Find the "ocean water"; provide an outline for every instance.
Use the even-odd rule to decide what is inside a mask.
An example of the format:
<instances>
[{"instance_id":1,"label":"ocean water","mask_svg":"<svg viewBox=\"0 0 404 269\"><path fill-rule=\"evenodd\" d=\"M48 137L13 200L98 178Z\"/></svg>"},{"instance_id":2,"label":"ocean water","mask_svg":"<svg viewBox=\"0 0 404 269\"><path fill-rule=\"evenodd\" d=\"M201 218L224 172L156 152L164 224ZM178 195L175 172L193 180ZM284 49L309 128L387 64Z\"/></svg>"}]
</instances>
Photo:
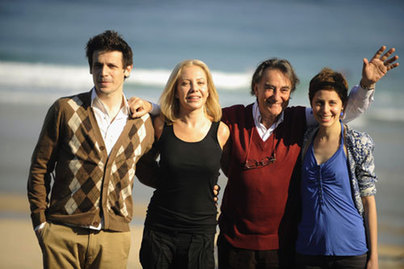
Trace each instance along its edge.
<instances>
[{"instance_id":1,"label":"ocean water","mask_svg":"<svg viewBox=\"0 0 404 269\"><path fill-rule=\"evenodd\" d=\"M31 154L47 109L56 98L88 90L93 86L85 54L85 45L90 37L110 28L121 33L134 50L134 70L125 85L126 96L136 95L156 102L173 67L184 59L197 58L207 63L211 70L223 107L237 103L248 104L255 100L249 94L249 86L252 73L259 62L272 57L286 58L292 63L301 81L291 101L291 105L308 105L307 90L310 79L326 65L345 74L351 87L360 81L363 57L370 59L381 44L396 48L399 56L404 54L404 2L397 0L378 1L374 0L340 1L324 0L243 1L207 0L203 1L123 0L119 1L95 0L80 1L74 0L1 0L0 5L0 131L0 193L9 192L24 193ZM378 83L374 102L366 114L350 124L360 130L368 132L375 140L376 170L379 177L377 200L378 204L381 242L404 245L404 212L401 191L404 187L404 162L402 156L404 149L404 109L402 103L404 99L404 66L390 72ZM135 200L147 202L152 190L137 183L135 187ZM226 184L223 177L221 183Z\"/></svg>"}]
</instances>

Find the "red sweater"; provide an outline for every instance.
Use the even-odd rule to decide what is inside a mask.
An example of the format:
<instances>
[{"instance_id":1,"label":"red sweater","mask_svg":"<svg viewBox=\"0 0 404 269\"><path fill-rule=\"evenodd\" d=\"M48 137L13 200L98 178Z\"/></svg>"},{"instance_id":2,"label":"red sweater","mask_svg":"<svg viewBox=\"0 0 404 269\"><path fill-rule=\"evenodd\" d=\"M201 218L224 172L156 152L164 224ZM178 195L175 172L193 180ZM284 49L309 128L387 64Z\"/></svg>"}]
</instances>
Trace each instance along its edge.
<instances>
[{"instance_id":1,"label":"red sweater","mask_svg":"<svg viewBox=\"0 0 404 269\"><path fill-rule=\"evenodd\" d=\"M231 245L238 248L257 250L271 250L291 247L294 242L297 229L297 223L299 215L299 199L298 195L300 175L300 165L295 165L301 159L299 158L304 132L306 128L305 111L304 107L296 107L286 108L284 112L284 120L265 142L261 139L255 127L252 115L252 104L246 107L238 105L223 109L223 120L230 127L232 147L228 171L224 171L228 178L228 182L223 197L219 222L220 231ZM242 165L245 161L248 149L248 159L261 160L273 153L275 147L276 162L256 169L243 170Z\"/></svg>"}]
</instances>

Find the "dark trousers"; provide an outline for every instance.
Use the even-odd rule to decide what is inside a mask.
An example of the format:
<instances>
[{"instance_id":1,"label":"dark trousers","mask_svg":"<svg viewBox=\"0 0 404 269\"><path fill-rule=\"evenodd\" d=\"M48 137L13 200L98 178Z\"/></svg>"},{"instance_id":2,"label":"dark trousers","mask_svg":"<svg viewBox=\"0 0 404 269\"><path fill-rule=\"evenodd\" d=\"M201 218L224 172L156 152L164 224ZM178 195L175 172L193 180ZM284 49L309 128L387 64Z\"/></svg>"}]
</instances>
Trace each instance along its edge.
<instances>
[{"instance_id":1,"label":"dark trousers","mask_svg":"<svg viewBox=\"0 0 404 269\"><path fill-rule=\"evenodd\" d=\"M356 256L325 256L321 255L317 256L297 254L296 262L297 264L297 268L302 269L343 269L362 269L366 268L367 260L367 254Z\"/></svg>"},{"instance_id":2,"label":"dark trousers","mask_svg":"<svg viewBox=\"0 0 404 269\"><path fill-rule=\"evenodd\" d=\"M292 268L294 267L281 266L280 263L278 250L253 250L236 248L229 244L225 238L221 235L219 235L217 244L218 248L218 255L219 269L264 269L287 268ZM293 262L293 257L291 257L291 258Z\"/></svg>"},{"instance_id":3,"label":"dark trousers","mask_svg":"<svg viewBox=\"0 0 404 269\"><path fill-rule=\"evenodd\" d=\"M140 252L140 260L141 264L144 269L211 269L215 268L214 253L214 233L198 234L181 233L165 231L157 231L145 226Z\"/></svg>"}]
</instances>

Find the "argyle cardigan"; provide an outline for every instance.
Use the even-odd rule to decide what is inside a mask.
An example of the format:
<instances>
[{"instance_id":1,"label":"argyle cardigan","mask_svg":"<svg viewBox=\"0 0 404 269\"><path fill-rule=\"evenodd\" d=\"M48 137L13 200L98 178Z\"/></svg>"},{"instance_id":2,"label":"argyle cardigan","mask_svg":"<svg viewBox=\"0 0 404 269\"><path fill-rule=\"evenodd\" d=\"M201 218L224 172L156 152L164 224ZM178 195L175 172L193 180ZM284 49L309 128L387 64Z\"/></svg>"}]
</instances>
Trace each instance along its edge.
<instances>
[{"instance_id":1,"label":"argyle cardigan","mask_svg":"<svg viewBox=\"0 0 404 269\"><path fill-rule=\"evenodd\" d=\"M34 227L46 221L76 226L99 226L102 215L104 219L104 229L114 231L129 231L129 224L133 215L133 206L132 191L135 174L135 166L139 158L150 149L154 140L154 132L151 120L148 114L140 118L128 120L119 138L108 156L104 142L91 106L91 91L86 93L59 99L50 108L45 119L39 139L33 153L28 181L28 198L30 203L32 223Z\"/></svg>"},{"instance_id":2,"label":"argyle cardigan","mask_svg":"<svg viewBox=\"0 0 404 269\"><path fill-rule=\"evenodd\" d=\"M371 137L366 133L357 131L352 129L348 126L344 124L344 130L345 136L344 141L347 151L348 168L352 193L352 196L355 206L362 217L364 213L364 209L361 197L372 196L376 194L376 183L378 179L375 174L374 155L373 157L374 143ZM302 150L302 161L306 153L318 130L318 126L307 129L305 135Z\"/></svg>"}]
</instances>

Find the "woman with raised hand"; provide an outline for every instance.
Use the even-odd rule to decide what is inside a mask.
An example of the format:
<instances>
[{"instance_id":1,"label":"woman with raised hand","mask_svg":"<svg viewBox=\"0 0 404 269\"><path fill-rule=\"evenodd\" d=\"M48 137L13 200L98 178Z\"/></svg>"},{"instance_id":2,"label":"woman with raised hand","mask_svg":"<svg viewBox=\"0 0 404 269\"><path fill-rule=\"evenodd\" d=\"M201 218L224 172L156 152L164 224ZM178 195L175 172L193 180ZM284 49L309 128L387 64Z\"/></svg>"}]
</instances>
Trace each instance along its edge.
<instances>
[{"instance_id":1,"label":"woman with raised hand","mask_svg":"<svg viewBox=\"0 0 404 269\"><path fill-rule=\"evenodd\" d=\"M172 72L160 99L161 115L154 119L155 139L155 156L160 155L159 164L142 160L137 172L140 182L156 187L148 208L140 254L140 260L143 268L214 268L214 239L217 221L217 208L214 201L214 195L212 191L218 180L222 150L230 134L227 126L220 121L222 115L217 92L212 80L209 68L200 60L187 60L178 64Z\"/></svg>"},{"instance_id":2,"label":"woman with raised hand","mask_svg":"<svg viewBox=\"0 0 404 269\"><path fill-rule=\"evenodd\" d=\"M298 237L296 245L298 268L378 268L377 233L377 219L376 204L374 196L376 192L375 184L377 180L374 170L373 142L368 134L355 131L340 121L346 107L348 86L346 80L343 75L328 68L325 68L310 81L309 96L314 118L318 122L318 126L308 129L305 134L302 150L302 180L301 184L302 206L302 218L298 228Z\"/></svg>"}]
</instances>

